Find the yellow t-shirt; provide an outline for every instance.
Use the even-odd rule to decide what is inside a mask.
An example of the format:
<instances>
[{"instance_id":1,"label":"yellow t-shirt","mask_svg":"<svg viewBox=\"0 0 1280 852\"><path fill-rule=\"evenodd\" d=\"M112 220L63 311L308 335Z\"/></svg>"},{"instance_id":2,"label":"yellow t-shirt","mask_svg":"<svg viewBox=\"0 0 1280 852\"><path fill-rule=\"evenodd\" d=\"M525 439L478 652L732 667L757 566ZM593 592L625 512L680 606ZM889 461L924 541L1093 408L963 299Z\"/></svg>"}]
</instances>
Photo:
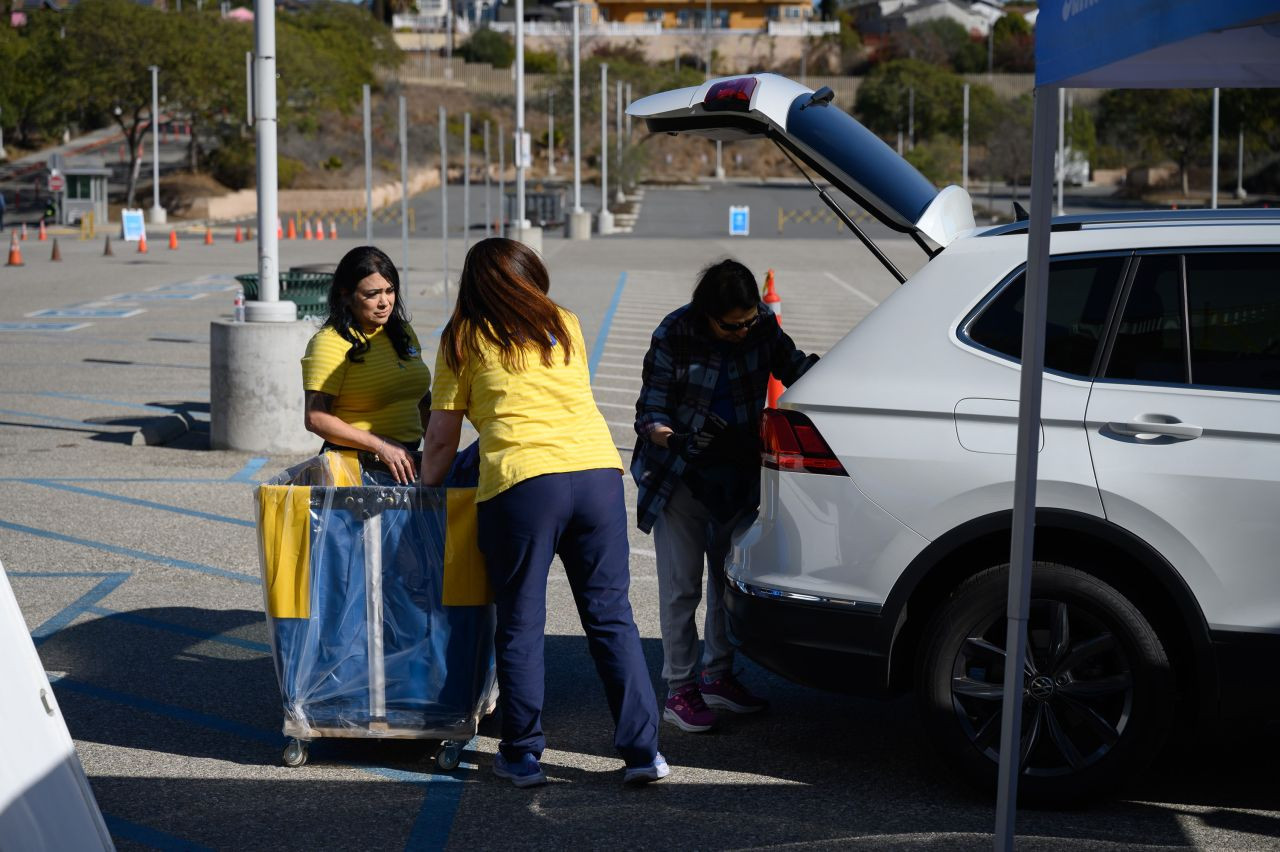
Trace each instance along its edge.
<instances>
[{"instance_id":1,"label":"yellow t-shirt","mask_svg":"<svg viewBox=\"0 0 1280 852\"><path fill-rule=\"evenodd\" d=\"M350 361L346 356L352 345L327 325L312 337L302 360L304 390L321 392L334 397L331 413L352 426L410 444L419 441L423 430L418 404L430 388L432 374L422 358L418 338L411 327L406 326L411 342L412 357L406 361L399 358L389 337L381 327L368 337L369 347L359 363Z\"/></svg>"},{"instance_id":2,"label":"yellow t-shirt","mask_svg":"<svg viewBox=\"0 0 1280 852\"><path fill-rule=\"evenodd\" d=\"M502 366L498 351L485 341L477 341L484 361L471 357L458 375L449 368L442 351L437 354L432 409L463 411L479 433L481 467L476 502L486 500L525 480L539 475L598 469L623 469L608 426L594 402L587 365L587 354L578 319L572 312L560 309L572 341L573 353L568 366L559 345L553 353L551 366L544 366L535 349L527 353L525 369L513 373Z\"/></svg>"}]
</instances>

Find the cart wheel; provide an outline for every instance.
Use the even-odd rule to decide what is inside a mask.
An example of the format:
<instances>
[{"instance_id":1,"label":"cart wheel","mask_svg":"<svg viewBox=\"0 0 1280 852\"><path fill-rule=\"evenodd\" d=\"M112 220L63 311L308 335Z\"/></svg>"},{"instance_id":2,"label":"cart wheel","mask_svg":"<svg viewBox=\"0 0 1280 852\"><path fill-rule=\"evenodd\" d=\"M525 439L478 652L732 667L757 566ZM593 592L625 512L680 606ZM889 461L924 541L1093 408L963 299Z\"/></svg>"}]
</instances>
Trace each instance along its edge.
<instances>
[{"instance_id":1,"label":"cart wheel","mask_svg":"<svg viewBox=\"0 0 1280 852\"><path fill-rule=\"evenodd\" d=\"M291 739L289 743L284 750L282 757L282 761L285 766L293 768L301 767L307 763L308 757L308 748L307 744L297 739Z\"/></svg>"},{"instance_id":2,"label":"cart wheel","mask_svg":"<svg viewBox=\"0 0 1280 852\"><path fill-rule=\"evenodd\" d=\"M435 760L439 769L447 772L452 771L458 767L465 743L453 741L443 741L435 755Z\"/></svg>"}]
</instances>

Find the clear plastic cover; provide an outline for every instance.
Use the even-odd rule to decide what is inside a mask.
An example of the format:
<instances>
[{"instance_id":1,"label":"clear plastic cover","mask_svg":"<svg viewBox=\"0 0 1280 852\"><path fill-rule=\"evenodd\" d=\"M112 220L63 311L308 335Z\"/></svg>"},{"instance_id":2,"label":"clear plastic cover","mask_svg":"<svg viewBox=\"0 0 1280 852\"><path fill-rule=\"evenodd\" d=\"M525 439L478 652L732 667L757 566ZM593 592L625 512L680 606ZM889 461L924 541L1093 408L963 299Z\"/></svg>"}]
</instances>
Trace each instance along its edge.
<instances>
[{"instance_id":1,"label":"clear plastic cover","mask_svg":"<svg viewBox=\"0 0 1280 852\"><path fill-rule=\"evenodd\" d=\"M332 452L310 459L263 484L256 492L259 544L267 618L284 711L284 734L303 739L326 736L464 739L474 735L479 718L493 706L493 605L477 601L475 589L484 587L483 567L464 557L474 550L474 542L450 543L452 566L446 571L446 538L452 530L474 538L474 502L455 498L474 488L477 471L474 446L459 455L445 487L396 486L389 476L360 470L353 460ZM477 605L445 605L449 599L471 601Z\"/></svg>"}]
</instances>

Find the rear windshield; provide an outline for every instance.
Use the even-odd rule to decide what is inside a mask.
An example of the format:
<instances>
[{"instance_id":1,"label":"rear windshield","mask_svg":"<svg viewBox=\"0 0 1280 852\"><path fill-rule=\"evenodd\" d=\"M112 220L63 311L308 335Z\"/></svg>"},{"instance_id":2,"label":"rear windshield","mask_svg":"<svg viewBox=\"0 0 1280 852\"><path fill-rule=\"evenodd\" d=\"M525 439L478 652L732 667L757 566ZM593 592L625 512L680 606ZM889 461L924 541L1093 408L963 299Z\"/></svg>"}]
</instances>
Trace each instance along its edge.
<instances>
[{"instance_id":1,"label":"rear windshield","mask_svg":"<svg viewBox=\"0 0 1280 852\"><path fill-rule=\"evenodd\" d=\"M939 190L917 170L874 134L842 110L830 104L808 104L811 95L803 94L792 103L787 120L787 134L823 165L839 183L847 183L860 197L855 200L868 202L887 216L896 219L899 227L913 227Z\"/></svg>"}]
</instances>

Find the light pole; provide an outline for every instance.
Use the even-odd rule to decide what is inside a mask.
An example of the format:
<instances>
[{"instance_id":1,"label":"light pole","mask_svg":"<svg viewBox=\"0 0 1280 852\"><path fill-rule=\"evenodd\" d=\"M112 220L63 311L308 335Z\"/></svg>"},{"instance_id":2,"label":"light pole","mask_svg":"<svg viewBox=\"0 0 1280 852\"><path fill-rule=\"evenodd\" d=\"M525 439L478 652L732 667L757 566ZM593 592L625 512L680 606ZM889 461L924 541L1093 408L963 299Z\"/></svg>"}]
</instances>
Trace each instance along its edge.
<instances>
[{"instance_id":1,"label":"light pole","mask_svg":"<svg viewBox=\"0 0 1280 852\"><path fill-rule=\"evenodd\" d=\"M373 240L372 181L372 142L371 119L371 90L369 84L364 84L362 88L363 132L365 167L365 182L366 218L365 238L367 244L372 244Z\"/></svg>"},{"instance_id":2,"label":"light pole","mask_svg":"<svg viewBox=\"0 0 1280 852\"><path fill-rule=\"evenodd\" d=\"M712 73L711 71L712 53L710 38L711 0L706 0L704 16L704 41L705 63L705 76L709 79Z\"/></svg>"},{"instance_id":3,"label":"light pole","mask_svg":"<svg viewBox=\"0 0 1280 852\"><path fill-rule=\"evenodd\" d=\"M408 204L409 189L408 182L407 126L406 113L407 106L405 95L400 95L398 99L401 191L402 239L402 257L401 286L407 286L408 280L409 258L408 218L409 213Z\"/></svg>"},{"instance_id":4,"label":"light pole","mask_svg":"<svg viewBox=\"0 0 1280 852\"><path fill-rule=\"evenodd\" d=\"M254 123L257 151L257 183L259 278L258 303L279 305L279 248L277 227L278 210L276 60L275 47L275 8L273 0L255 0L255 62L253 79L254 85ZM266 320L296 320L296 307L290 301L288 312L274 311L273 315L261 317ZM246 318L251 321L256 317L253 302L246 304ZM289 315L276 317L275 312Z\"/></svg>"},{"instance_id":5,"label":"light pole","mask_svg":"<svg viewBox=\"0 0 1280 852\"><path fill-rule=\"evenodd\" d=\"M490 125L489 121L483 121L483 128L484 167L485 207L485 239L492 237L491 200L491 182Z\"/></svg>"},{"instance_id":6,"label":"light pole","mask_svg":"<svg viewBox=\"0 0 1280 852\"><path fill-rule=\"evenodd\" d=\"M548 176L556 176L555 155L554 114L554 89L548 89Z\"/></svg>"},{"instance_id":7,"label":"light pole","mask_svg":"<svg viewBox=\"0 0 1280 852\"><path fill-rule=\"evenodd\" d=\"M1058 122L1057 151L1057 172L1056 176L1057 190L1057 215L1062 216L1064 212L1064 187L1066 167L1065 128L1065 88L1058 88Z\"/></svg>"},{"instance_id":8,"label":"light pole","mask_svg":"<svg viewBox=\"0 0 1280 852\"><path fill-rule=\"evenodd\" d=\"M1243 199L1248 195L1243 187L1244 140L1244 130L1243 123L1240 124L1238 135L1237 185L1235 195L1237 199Z\"/></svg>"},{"instance_id":9,"label":"light pole","mask_svg":"<svg viewBox=\"0 0 1280 852\"><path fill-rule=\"evenodd\" d=\"M580 45L581 4L574 2L572 8L573 20L572 24L573 38L572 60L573 70L573 207L568 219L568 237L573 240L585 240L590 238L591 228L591 214L583 209L581 195L581 100Z\"/></svg>"},{"instance_id":10,"label":"light pole","mask_svg":"<svg viewBox=\"0 0 1280 852\"><path fill-rule=\"evenodd\" d=\"M515 0L515 42L516 88L516 207L515 213L517 234L517 239L526 240L530 224L526 218L525 175L527 149L524 143L525 129L525 80L524 57L524 24L523 20L524 0Z\"/></svg>"},{"instance_id":11,"label":"light pole","mask_svg":"<svg viewBox=\"0 0 1280 852\"><path fill-rule=\"evenodd\" d=\"M153 224L164 224L167 219L166 211L160 206L159 149L159 132L158 79L159 66L153 65L148 67L151 72L152 85L151 128L153 139L153 204L150 217Z\"/></svg>"},{"instance_id":12,"label":"light pole","mask_svg":"<svg viewBox=\"0 0 1280 852\"><path fill-rule=\"evenodd\" d=\"M969 143L970 121L970 85L966 82L963 87L963 120L962 131L963 135L962 152L962 186L967 192L969 185Z\"/></svg>"},{"instance_id":13,"label":"light pole","mask_svg":"<svg viewBox=\"0 0 1280 852\"><path fill-rule=\"evenodd\" d=\"M600 151L601 167L601 206L599 217L598 232L602 235L613 233L613 218L608 208L608 160L609 156L608 139L608 112L607 105L608 83L608 63L601 63L601 106L600 110L601 120L601 147Z\"/></svg>"}]
</instances>

